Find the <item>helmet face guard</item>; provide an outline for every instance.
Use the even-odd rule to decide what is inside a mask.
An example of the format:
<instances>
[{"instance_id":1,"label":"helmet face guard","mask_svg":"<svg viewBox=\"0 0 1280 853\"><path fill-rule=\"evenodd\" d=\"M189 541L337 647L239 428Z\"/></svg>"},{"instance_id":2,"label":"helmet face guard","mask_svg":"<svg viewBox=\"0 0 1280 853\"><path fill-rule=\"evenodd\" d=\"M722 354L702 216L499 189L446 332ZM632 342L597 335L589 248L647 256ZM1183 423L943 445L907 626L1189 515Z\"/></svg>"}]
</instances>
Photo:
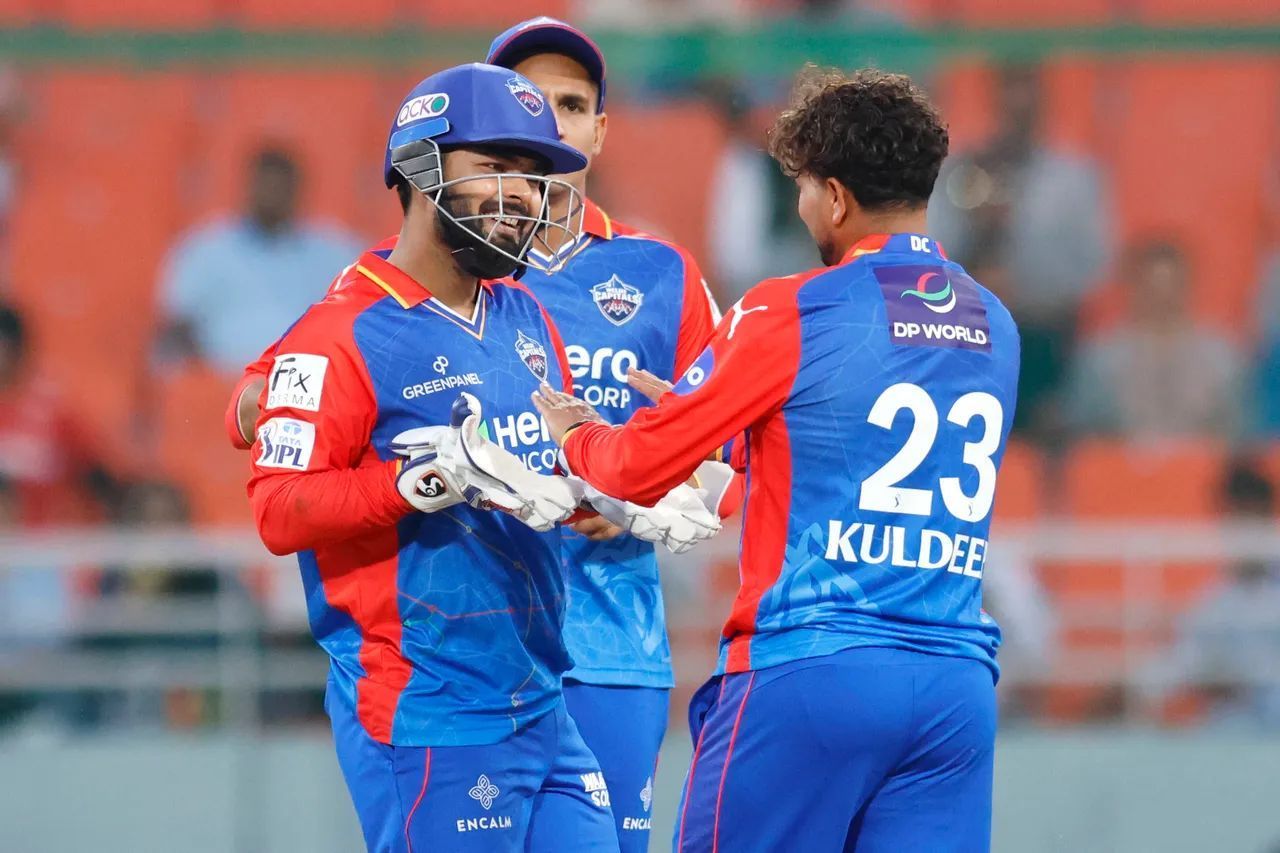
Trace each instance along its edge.
<instances>
[{"instance_id":1,"label":"helmet face guard","mask_svg":"<svg viewBox=\"0 0 1280 853\"><path fill-rule=\"evenodd\" d=\"M527 267L553 274L563 266L565 253L559 253L553 247L571 245L581 237L585 207L580 192L564 180L532 173L506 173L474 175L444 180L442 153L437 142L428 138L415 140L396 147L391 152L391 166L416 190L432 201L447 230L454 230L454 236L464 235L477 245L455 250L455 255L466 252L488 256L489 262L477 269L464 266L482 277L493 278ZM487 213L462 213L454 209L452 190L469 182L495 180L497 184L498 211ZM536 212L508 206L503 183L515 180L524 181L538 189L541 199ZM503 224L528 229L518 246L511 251L493 241L498 229ZM550 198L552 189L566 195L565 215L552 218ZM498 258L511 262L510 271L496 275L494 261ZM537 246L537 253L529 253Z\"/></svg>"}]
</instances>

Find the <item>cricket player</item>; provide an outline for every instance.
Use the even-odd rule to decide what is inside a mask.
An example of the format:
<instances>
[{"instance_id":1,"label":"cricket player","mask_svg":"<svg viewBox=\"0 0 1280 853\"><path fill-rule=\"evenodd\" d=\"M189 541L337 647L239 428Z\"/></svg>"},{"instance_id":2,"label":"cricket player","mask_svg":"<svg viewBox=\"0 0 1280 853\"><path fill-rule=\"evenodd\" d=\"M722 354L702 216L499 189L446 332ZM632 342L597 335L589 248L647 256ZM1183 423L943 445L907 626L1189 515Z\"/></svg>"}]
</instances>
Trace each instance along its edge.
<instances>
[{"instance_id":1,"label":"cricket player","mask_svg":"<svg viewBox=\"0 0 1280 853\"><path fill-rule=\"evenodd\" d=\"M545 385L536 400L573 473L614 496L648 504L728 442L748 481L740 559L742 584L722 634L718 670L690 704L694 748L675 834L676 851L985 851L989 847L998 627L981 609L981 587L996 478L1014 413L1019 357L1019 335L1007 309L927 236L926 205L948 146L947 130L924 94L903 76L865 70L850 76L812 69L803 74L792 103L771 131L770 151L799 187L798 212L819 248L825 267L756 285L724 318L709 345L669 393L619 427L610 427L585 403Z\"/></svg>"},{"instance_id":2,"label":"cricket player","mask_svg":"<svg viewBox=\"0 0 1280 853\"><path fill-rule=\"evenodd\" d=\"M630 535L607 539L602 518L562 529L569 588L564 640L575 665L565 674L564 693L569 712L600 763L608 787L623 853L647 853L654 774L668 716L669 691L674 682L654 545ZM628 369L643 368L663 378L678 378L707 345L719 316L696 262L686 249L616 222L588 200L582 238L570 240L563 230L550 235L549 245L533 247L534 262L521 279L538 296L563 333L575 390L613 423L622 423L650 402L627 384ZM519 23L494 39L486 61L515 69L540 87L555 111L562 141L585 153L589 167L562 178L585 197L590 165L601 151L607 130L605 57L589 36L561 21L543 17ZM565 217L570 194L551 188L552 217ZM718 505L721 514L731 511L732 501Z\"/></svg>"},{"instance_id":3,"label":"cricket player","mask_svg":"<svg viewBox=\"0 0 1280 853\"><path fill-rule=\"evenodd\" d=\"M565 642L574 664L564 679L564 699L584 739L599 760L611 793L623 853L647 852L655 768L668 717L669 692L674 683L654 543L621 532L600 515L566 526L562 531L568 582ZM552 315L564 337L575 390L615 423L621 423L649 402L627 384L627 370L639 367L665 379L680 376L709 342L719 315L696 261L686 249L617 222L587 199L580 236L556 228L530 250L531 265L517 272ZM605 58L589 36L565 22L542 16L520 23L495 38L485 61L517 71L543 91L558 124L560 140L583 153L588 165L549 187L551 218L563 221L572 215L571 200L586 196L590 165L601 151L607 130ZM272 364L275 344L246 371L227 411L227 428L234 444L247 448L262 383ZM526 439L545 440L525 423L500 418L493 422L493 439L503 447L524 454ZM741 496L731 488L720 494L716 505L721 515L732 512ZM396 246L393 237L376 247L384 251Z\"/></svg>"},{"instance_id":4,"label":"cricket player","mask_svg":"<svg viewBox=\"0 0 1280 853\"><path fill-rule=\"evenodd\" d=\"M260 402L249 495L263 540L275 554L298 552L313 633L332 660L326 698L340 764L371 851L618 851L607 785L564 705L560 676L571 664L562 636L565 591L558 523L578 505L561 478L531 473L529 460L553 468L556 446L533 430L514 455L485 440L490 422L537 423L528 395L542 382L570 385L569 369L557 331L531 293L510 279L537 236L567 225L549 218L547 173L573 173L586 165L583 155L559 141L554 118L537 86L509 69L474 63L433 74L409 92L393 119L384 160L384 179L399 195L405 218L394 249L365 253L279 341ZM499 487L465 462L477 457L505 467L507 481ZM460 425L466 452L444 459L450 424ZM453 405L460 389L469 393L462 411Z\"/></svg>"}]
</instances>

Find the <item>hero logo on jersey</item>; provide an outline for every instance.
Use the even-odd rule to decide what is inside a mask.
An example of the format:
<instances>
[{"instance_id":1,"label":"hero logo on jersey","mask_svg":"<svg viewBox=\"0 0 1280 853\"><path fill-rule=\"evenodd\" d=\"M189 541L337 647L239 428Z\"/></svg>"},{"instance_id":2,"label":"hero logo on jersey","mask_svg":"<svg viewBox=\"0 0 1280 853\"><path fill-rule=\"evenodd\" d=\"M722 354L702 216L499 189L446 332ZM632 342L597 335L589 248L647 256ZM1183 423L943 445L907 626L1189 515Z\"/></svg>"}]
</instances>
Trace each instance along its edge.
<instances>
[{"instance_id":1,"label":"hero logo on jersey","mask_svg":"<svg viewBox=\"0 0 1280 853\"><path fill-rule=\"evenodd\" d=\"M307 470L315 441L315 425L304 421L288 418L273 418L262 425L256 434L262 449L257 460L258 466L303 471Z\"/></svg>"},{"instance_id":2,"label":"hero logo on jersey","mask_svg":"<svg viewBox=\"0 0 1280 853\"><path fill-rule=\"evenodd\" d=\"M590 291L593 299L605 318L616 326L622 326L633 318L643 303L643 295L640 290L622 281L617 275L612 275L609 281L596 284Z\"/></svg>"},{"instance_id":3,"label":"hero logo on jersey","mask_svg":"<svg viewBox=\"0 0 1280 853\"><path fill-rule=\"evenodd\" d=\"M287 354L276 356L269 375L266 408L291 408L315 412L319 411L324 381L328 365L327 357L309 354Z\"/></svg>"},{"instance_id":4,"label":"hero logo on jersey","mask_svg":"<svg viewBox=\"0 0 1280 853\"><path fill-rule=\"evenodd\" d=\"M531 372L541 381L547 381L547 353L542 344L518 330L518 336L514 349Z\"/></svg>"},{"instance_id":5,"label":"hero logo on jersey","mask_svg":"<svg viewBox=\"0 0 1280 853\"><path fill-rule=\"evenodd\" d=\"M540 116L544 109L545 103L543 95L533 84L521 77L512 77L506 83L507 88L524 109L533 116Z\"/></svg>"},{"instance_id":6,"label":"hero logo on jersey","mask_svg":"<svg viewBox=\"0 0 1280 853\"><path fill-rule=\"evenodd\" d=\"M885 302L891 342L897 345L951 348L987 352L991 350L989 321L976 284L966 275L952 272L941 266L933 265L880 266L873 268Z\"/></svg>"}]
</instances>

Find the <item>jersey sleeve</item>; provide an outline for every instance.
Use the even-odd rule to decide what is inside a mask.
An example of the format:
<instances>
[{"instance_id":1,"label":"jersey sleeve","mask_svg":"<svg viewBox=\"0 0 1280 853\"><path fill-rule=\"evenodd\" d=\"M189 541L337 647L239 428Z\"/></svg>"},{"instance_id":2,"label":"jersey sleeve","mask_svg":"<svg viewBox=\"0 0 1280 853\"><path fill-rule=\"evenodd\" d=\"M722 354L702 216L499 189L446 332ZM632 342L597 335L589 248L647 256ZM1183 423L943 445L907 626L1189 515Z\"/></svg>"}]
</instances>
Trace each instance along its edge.
<instances>
[{"instance_id":1,"label":"jersey sleeve","mask_svg":"<svg viewBox=\"0 0 1280 853\"><path fill-rule=\"evenodd\" d=\"M740 432L779 410L788 397L797 372L800 353L800 324L795 298L796 284L782 279L755 287L721 322L707 348L700 354L675 386L652 407L640 410L622 427L588 423L570 432L563 449L571 471L608 495L649 506L690 477L698 465Z\"/></svg>"},{"instance_id":2,"label":"jersey sleeve","mask_svg":"<svg viewBox=\"0 0 1280 853\"><path fill-rule=\"evenodd\" d=\"M680 252L684 265L684 283L681 319L677 337L675 364L675 375L682 375L705 348L714 333L720 318L720 313L706 281L696 261L690 253L681 248Z\"/></svg>"},{"instance_id":3,"label":"jersey sleeve","mask_svg":"<svg viewBox=\"0 0 1280 853\"><path fill-rule=\"evenodd\" d=\"M400 462L378 460L369 442L377 416L377 405L367 367L352 335L352 317L330 301L314 307L280 342L275 353L275 366L261 396L248 490L259 532L270 552L282 554L334 544L395 523L412 509L394 486Z\"/></svg>"},{"instance_id":4,"label":"jersey sleeve","mask_svg":"<svg viewBox=\"0 0 1280 853\"><path fill-rule=\"evenodd\" d=\"M279 341L275 341L253 362L245 368L242 376L233 389L224 417L224 425L230 442L236 449L247 450L251 445L253 436L245 436L241 430L240 417L240 407L244 396L254 381L266 377L272 364Z\"/></svg>"}]
</instances>

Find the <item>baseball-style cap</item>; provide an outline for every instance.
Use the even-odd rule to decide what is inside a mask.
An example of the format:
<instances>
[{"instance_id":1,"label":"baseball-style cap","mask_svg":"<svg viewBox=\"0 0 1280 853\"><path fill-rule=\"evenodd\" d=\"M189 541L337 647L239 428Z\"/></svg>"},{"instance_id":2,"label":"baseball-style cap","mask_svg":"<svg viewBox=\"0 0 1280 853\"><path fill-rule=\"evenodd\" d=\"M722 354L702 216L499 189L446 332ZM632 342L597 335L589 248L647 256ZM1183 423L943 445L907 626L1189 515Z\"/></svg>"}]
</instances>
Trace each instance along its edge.
<instances>
[{"instance_id":1,"label":"baseball-style cap","mask_svg":"<svg viewBox=\"0 0 1280 853\"><path fill-rule=\"evenodd\" d=\"M503 145L545 160L553 173L562 174L578 171L586 167L586 160L580 152L560 141L554 114L547 108L542 92L527 79L508 68L478 63L443 70L423 80L404 98L390 128L383 166L384 178L388 187L393 186L397 161L397 150L420 140L433 140L437 146Z\"/></svg>"},{"instance_id":2,"label":"baseball-style cap","mask_svg":"<svg viewBox=\"0 0 1280 853\"><path fill-rule=\"evenodd\" d=\"M565 22L551 17L542 16L521 22L497 36L491 44L486 60L490 64L510 68L532 55L546 52L564 54L579 62L598 86L597 112L603 112L606 92L606 66L602 51L585 33Z\"/></svg>"}]
</instances>

